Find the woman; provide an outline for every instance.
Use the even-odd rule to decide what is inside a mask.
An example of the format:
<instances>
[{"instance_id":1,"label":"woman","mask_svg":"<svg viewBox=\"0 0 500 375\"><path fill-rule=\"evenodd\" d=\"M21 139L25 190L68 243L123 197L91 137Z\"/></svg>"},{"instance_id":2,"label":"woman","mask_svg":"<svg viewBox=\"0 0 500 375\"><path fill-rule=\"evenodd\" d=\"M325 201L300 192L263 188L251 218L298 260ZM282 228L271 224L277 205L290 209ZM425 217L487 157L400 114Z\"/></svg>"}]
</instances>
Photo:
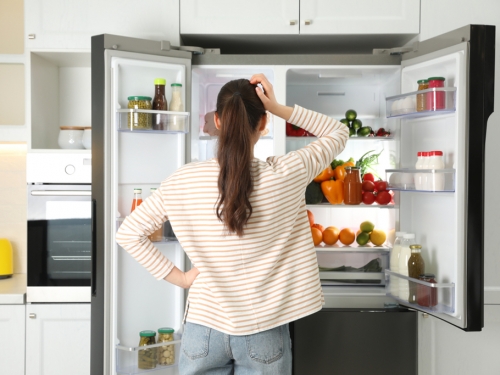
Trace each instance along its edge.
<instances>
[{"instance_id":1,"label":"woman","mask_svg":"<svg viewBox=\"0 0 500 375\"><path fill-rule=\"evenodd\" d=\"M348 138L348 130L345 125L324 115L298 107L293 108L278 104L271 85L264 75L258 73L249 80L242 79L229 82L220 89L214 121L219 133L217 159L187 164L163 181L160 188L123 222L117 234L117 242L158 278L184 288L190 288L186 309L184 330L181 347L180 374L291 374L291 350L288 323L318 311L322 308L323 300L318 271L318 267L305 205L305 188L343 149ZM267 123L266 110L315 134L318 140L295 152L261 161L253 156L254 146ZM180 243L195 267L183 273L160 253L147 238L166 220L170 221Z\"/></svg>"}]
</instances>

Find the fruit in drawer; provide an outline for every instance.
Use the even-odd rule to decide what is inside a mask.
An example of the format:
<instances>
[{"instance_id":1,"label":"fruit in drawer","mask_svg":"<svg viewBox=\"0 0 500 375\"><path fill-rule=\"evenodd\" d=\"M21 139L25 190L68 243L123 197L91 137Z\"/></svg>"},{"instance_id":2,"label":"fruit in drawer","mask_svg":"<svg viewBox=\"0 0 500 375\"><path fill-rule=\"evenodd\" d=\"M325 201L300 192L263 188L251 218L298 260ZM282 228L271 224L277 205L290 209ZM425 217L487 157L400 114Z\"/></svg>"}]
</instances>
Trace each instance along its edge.
<instances>
[{"instance_id":1,"label":"fruit in drawer","mask_svg":"<svg viewBox=\"0 0 500 375\"><path fill-rule=\"evenodd\" d=\"M349 228L345 228L341 230L339 234L339 241L345 245L349 245L353 243L355 239L355 234L353 230Z\"/></svg>"},{"instance_id":2,"label":"fruit in drawer","mask_svg":"<svg viewBox=\"0 0 500 375\"><path fill-rule=\"evenodd\" d=\"M378 246L382 246L385 242L387 237L385 232L382 230L378 229L374 229L369 236L370 241L375 245Z\"/></svg>"},{"instance_id":3,"label":"fruit in drawer","mask_svg":"<svg viewBox=\"0 0 500 375\"><path fill-rule=\"evenodd\" d=\"M360 230L363 232L369 233L373 231L375 226L372 222L368 221L365 221L360 224Z\"/></svg>"},{"instance_id":4,"label":"fruit in drawer","mask_svg":"<svg viewBox=\"0 0 500 375\"><path fill-rule=\"evenodd\" d=\"M314 245L314 246L318 246L322 241L322 233L319 229L315 227L311 227L311 233Z\"/></svg>"},{"instance_id":5,"label":"fruit in drawer","mask_svg":"<svg viewBox=\"0 0 500 375\"><path fill-rule=\"evenodd\" d=\"M333 226L328 226L323 232L323 242L327 245L334 245L339 239L340 230L337 227Z\"/></svg>"}]
</instances>

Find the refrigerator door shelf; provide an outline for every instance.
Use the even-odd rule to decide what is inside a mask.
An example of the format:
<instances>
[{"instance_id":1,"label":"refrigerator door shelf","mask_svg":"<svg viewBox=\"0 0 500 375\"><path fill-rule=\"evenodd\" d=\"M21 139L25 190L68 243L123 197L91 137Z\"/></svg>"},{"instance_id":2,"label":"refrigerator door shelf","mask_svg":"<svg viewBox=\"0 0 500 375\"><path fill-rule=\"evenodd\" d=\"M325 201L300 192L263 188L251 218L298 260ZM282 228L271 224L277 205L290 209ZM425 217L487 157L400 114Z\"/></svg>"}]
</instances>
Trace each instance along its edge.
<instances>
[{"instance_id":1,"label":"refrigerator door shelf","mask_svg":"<svg viewBox=\"0 0 500 375\"><path fill-rule=\"evenodd\" d=\"M430 283L393 272L389 270L385 270L385 283L387 295L396 299L399 304L422 311L430 313L445 313L453 316L455 310L455 283ZM395 283L399 284L404 282L409 283L409 290L416 289L418 304L413 304L393 294L394 287L391 288L391 283Z\"/></svg>"},{"instance_id":2,"label":"refrigerator door shelf","mask_svg":"<svg viewBox=\"0 0 500 375\"><path fill-rule=\"evenodd\" d=\"M117 127L118 131L153 133L176 133L189 133L189 112L181 112L137 109L120 109L116 111L117 113ZM154 123L155 116L160 116L159 122L165 124L165 130L159 130L139 128L134 125L138 123L143 119L150 124Z\"/></svg>"},{"instance_id":3,"label":"refrigerator door shelf","mask_svg":"<svg viewBox=\"0 0 500 375\"><path fill-rule=\"evenodd\" d=\"M116 345L116 374L122 374L129 375L146 373L169 369L178 366L178 361L180 354L179 352L181 343L181 336L177 334L174 334L175 340L168 342L164 342L146 346L126 347L127 346ZM162 347L169 345L174 345L175 358L173 364L169 365L161 365L157 364L155 368L151 369L140 369L138 366L138 356L140 350L151 350L160 351Z\"/></svg>"},{"instance_id":4,"label":"refrigerator door shelf","mask_svg":"<svg viewBox=\"0 0 500 375\"><path fill-rule=\"evenodd\" d=\"M334 205L327 202L322 202L324 203L314 204L307 204L308 209L312 207L317 208L343 208L350 209L361 208L365 209L367 208L392 209L399 208L399 206L392 204L385 205L381 205L374 203L371 205L367 205L362 203L358 205L352 205L338 204Z\"/></svg>"},{"instance_id":5,"label":"refrigerator door shelf","mask_svg":"<svg viewBox=\"0 0 500 375\"><path fill-rule=\"evenodd\" d=\"M428 116L440 115L444 113L453 113L456 109L456 87L445 87L441 88L432 88L389 97L386 98L386 108L387 118L399 117L410 118Z\"/></svg>"},{"instance_id":6,"label":"refrigerator door shelf","mask_svg":"<svg viewBox=\"0 0 500 375\"><path fill-rule=\"evenodd\" d=\"M389 183L388 189L396 191L432 192L434 193L451 192L455 192L455 169L386 169L386 179Z\"/></svg>"},{"instance_id":7,"label":"refrigerator door shelf","mask_svg":"<svg viewBox=\"0 0 500 375\"><path fill-rule=\"evenodd\" d=\"M206 141L217 140L218 138L218 136L200 135L199 138L200 141ZM262 136L258 139L267 139L272 140L273 138L273 136L271 135L265 135L267 136Z\"/></svg>"}]
</instances>

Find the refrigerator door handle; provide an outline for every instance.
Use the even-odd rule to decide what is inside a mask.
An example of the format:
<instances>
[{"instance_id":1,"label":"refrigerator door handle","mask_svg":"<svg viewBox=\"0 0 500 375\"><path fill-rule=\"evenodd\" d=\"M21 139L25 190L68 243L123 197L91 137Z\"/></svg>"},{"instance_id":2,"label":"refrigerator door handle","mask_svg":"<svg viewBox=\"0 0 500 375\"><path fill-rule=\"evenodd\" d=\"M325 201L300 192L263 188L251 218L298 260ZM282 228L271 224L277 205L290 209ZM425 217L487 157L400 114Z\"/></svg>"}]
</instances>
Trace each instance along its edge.
<instances>
[{"instance_id":1,"label":"refrigerator door handle","mask_svg":"<svg viewBox=\"0 0 500 375\"><path fill-rule=\"evenodd\" d=\"M92 232L92 256L91 254L92 262L91 285L91 294L93 297L96 296L96 266L97 258L96 260L97 253L96 249L97 245L96 236L96 200L92 198L91 224Z\"/></svg>"}]
</instances>

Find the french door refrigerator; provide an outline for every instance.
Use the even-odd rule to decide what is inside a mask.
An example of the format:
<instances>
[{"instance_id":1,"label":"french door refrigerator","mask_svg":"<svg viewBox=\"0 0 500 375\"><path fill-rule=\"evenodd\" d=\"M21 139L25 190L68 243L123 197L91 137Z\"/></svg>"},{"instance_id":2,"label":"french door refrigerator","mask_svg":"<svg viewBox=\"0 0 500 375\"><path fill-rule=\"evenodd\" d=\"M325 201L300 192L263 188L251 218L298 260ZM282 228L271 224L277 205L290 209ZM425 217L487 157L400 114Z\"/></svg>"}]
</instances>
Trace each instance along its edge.
<instances>
[{"instance_id":1,"label":"french door refrigerator","mask_svg":"<svg viewBox=\"0 0 500 375\"><path fill-rule=\"evenodd\" d=\"M163 42L108 35L92 37L92 189L93 213L91 355L91 374L133 374L152 371L161 374L177 374L181 329L186 295L184 291L164 281L157 281L115 242L115 233L124 217L129 214L135 188L142 188L143 198L184 163L213 158L217 137L203 132L205 114L215 109L217 93L226 81L262 72L273 82L277 100L290 106L296 104L341 119L347 109L355 109L363 123L375 129L383 127L391 131L391 137L351 137L339 158L356 160L369 150L381 152L375 173L389 181L394 192L394 204L349 206L324 203L307 206L321 225L356 228L362 221L369 220L389 235L383 246L318 245L317 250L319 265L334 268L342 265L358 267L376 259L382 269L369 274L334 271L321 273L327 308L350 309L423 311L466 331L479 331L483 326L483 290L484 152L487 120L493 109L495 27L471 25L421 43L404 54L378 53L364 55L226 55L194 48L183 50ZM420 285L435 293L436 304L427 307L409 303L391 290L391 285L410 282L404 276L390 271L389 258L395 229L416 234L415 242L421 244L427 272L436 273L436 283ZM175 364L140 370L138 358L166 344L149 347L139 346L139 331L157 329L166 326L174 328ZM294 150L312 141L315 137L286 137L284 120L270 116L267 134L263 134L256 146L256 156L262 159ZM183 111L171 112L128 108L129 96L154 96L155 78L166 78L166 99L171 100L171 83L182 83ZM446 183L441 191L418 191L413 184L417 151L442 149L446 167L441 170L420 170L432 176L439 175ZM416 108L400 111L404 99L415 104L418 79L442 75L446 86L421 93L444 97L444 108L416 112ZM165 231L163 240L154 244L182 270L190 266L180 243ZM180 127L153 130L136 127L140 118L147 122L159 115L167 124L178 123Z\"/></svg>"}]
</instances>

